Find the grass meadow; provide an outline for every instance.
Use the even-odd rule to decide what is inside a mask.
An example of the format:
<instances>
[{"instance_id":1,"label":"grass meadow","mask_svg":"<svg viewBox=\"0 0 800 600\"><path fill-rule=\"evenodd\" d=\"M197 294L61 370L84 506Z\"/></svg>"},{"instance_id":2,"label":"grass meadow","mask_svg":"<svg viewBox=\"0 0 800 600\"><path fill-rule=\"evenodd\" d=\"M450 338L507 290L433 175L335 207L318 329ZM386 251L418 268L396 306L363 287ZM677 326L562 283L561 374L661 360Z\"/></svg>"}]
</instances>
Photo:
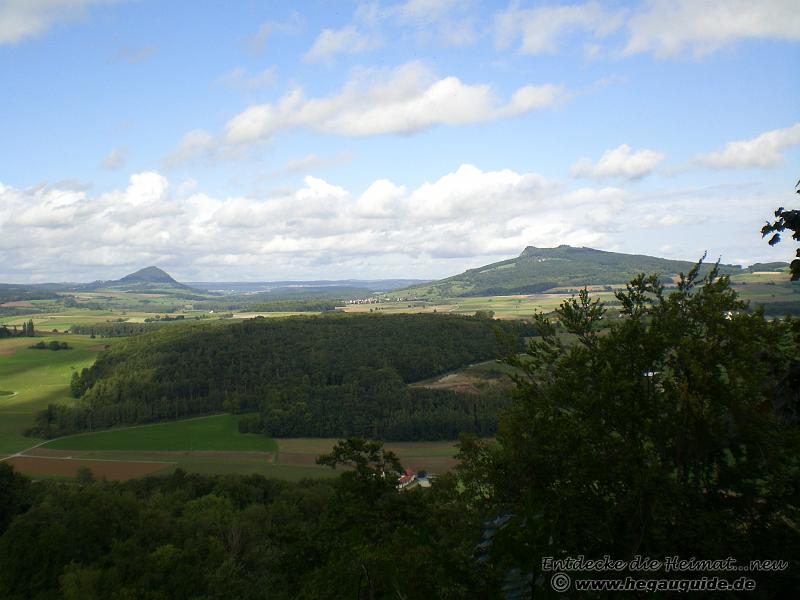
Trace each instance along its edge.
<instances>
[{"instance_id":1,"label":"grass meadow","mask_svg":"<svg viewBox=\"0 0 800 600\"><path fill-rule=\"evenodd\" d=\"M238 415L225 414L182 420L108 430L70 436L47 443L44 448L56 450L125 451L218 451L241 452L273 452L278 449L275 441L262 435L252 434L243 434L238 431Z\"/></svg>"},{"instance_id":2,"label":"grass meadow","mask_svg":"<svg viewBox=\"0 0 800 600\"><path fill-rule=\"evenodd\" d=\"M103 349L105 344L114 341L93 339L86 336L60 335L56 337L44 336L35 338L23 337L0 339L0 390L13 393L0 395L0 456L13 453L33 445L39 441L23 435L24 431L33 425L35 413L51 403L74 403L69 391L69 384L72 372L91 365L97 353ZM31 344L40 341L48 342L53 339L68 342L72 349L56 351L28 349Z\"/></svg>"}]
</instances>

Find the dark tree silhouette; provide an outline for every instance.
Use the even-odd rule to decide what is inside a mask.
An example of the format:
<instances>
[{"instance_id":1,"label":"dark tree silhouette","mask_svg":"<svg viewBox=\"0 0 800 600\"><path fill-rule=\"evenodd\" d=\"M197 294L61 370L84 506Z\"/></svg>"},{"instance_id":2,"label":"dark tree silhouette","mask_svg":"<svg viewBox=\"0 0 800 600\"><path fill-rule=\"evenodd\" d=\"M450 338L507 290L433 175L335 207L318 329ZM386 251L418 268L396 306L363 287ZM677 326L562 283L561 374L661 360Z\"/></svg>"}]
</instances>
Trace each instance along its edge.
<instances>
[{"instance_id":1,"label":"dark tree silhouette","mask_svg":"<svg viewBox=\"0 0 800 600\"><path fill-rule=\"evenodd\" d=\"M763 237L773 234L767 243L772 246L781 241L781 235L784 231L789 230L793 232L792 239L800 242L800 210L785 210L782 206L774 212L775 221L772 223L767 222L761 231ZM790 263L791 280L794 281L800 280L800 248L797 248L795 256L797 257ZM795 187L796 193L800 194L800 180Z\"/></svg>"}]
</instances>

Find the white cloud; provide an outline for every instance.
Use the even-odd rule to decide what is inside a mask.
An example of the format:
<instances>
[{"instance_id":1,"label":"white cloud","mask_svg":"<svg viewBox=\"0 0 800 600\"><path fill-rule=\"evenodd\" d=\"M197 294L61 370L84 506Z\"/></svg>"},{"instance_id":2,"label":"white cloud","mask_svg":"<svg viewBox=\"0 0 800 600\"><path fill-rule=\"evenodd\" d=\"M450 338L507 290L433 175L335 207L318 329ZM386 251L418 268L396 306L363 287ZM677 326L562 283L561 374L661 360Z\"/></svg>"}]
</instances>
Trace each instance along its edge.
<instances>
[{"instance_id":1,"label":"white cloud","mask_svg":"<svg viewBox=\"0 0 800 600\"><path fill-rule=\"evenodd\" d=\"M729 142L722 150L715 152L698 156L695 161L710 168L719 169L766 168L779 166L785 162L781 152L793 146L800 144L800 122L789 127L768 131L752 139Z\"/></svg>"},{"instance_id":2,"label":"white cloud","mask_svg":"<svg viewBox=\"0 0 800 600\"><path fill-rule=\"evenodd\" d=\"M42 35L57 23L73 20L82 16L86 8L95 4L106 3L111 0L5 0L0 2L0 44L18 43L26 38Z\"/></svg>"},{"instance_id":3,"label":"white cloud","mask_svg":"<svg viewBox=\"0 0 800 600\"><path fill-rule=\"evenodd\" d=\"M87 279L116 277L145 264L178 265L177 274L202 279L337 277L352 276L373 277L430 275L430 269L461 270L466 260L478 263L517 253L527 245L586 244L607 242L612 222L622 209L627 195L617 188L569 190L534 173L519 173L511 170L485 171L465 164L453 172L414 188L380 178L358 193L316 177L307 176L300 188L266 197L213 197L196 189L195 184L170 186L166 178L156 172L135 173L126 188L97 195L43 187L31 191L0 186L0 279L62 274L62 279ZM593 216L591 222L570 218L576 211Z\"/></svg>"},{"instance_id":4,"label":"white cloud","mask_svg":"<svg viewBox=\"0 0 800 600\"><path fill-rule=\"evenodd\" d=\"M353 25L349 25L341 29L324 29L316 39L310 50L305 54L305 59L310 62L319 62L330 63L337 54L359 54L379 46L378 38L373 34L360 31Z\"/></svg>"},{"instance_id":5,"label":"white cloud","mask_svg":"<svg viewBox=\"0 0 800 600\"><path fill-rule=\"evenodd\" d=\"M571 168L571 175L575 177L587 177L599 179L611 177L618 177L633 180L640 179L653 172L657 165L665 158L665 154L652 150L646 149L634 151L625 143L616 148L605 151L599 160L595 164L591 159L585 158L579 160Z\"/></svg>"},{"instance_id":6,"label":"white cloud","mask_svg":"<svg viewBox=\"0 0 800 600\"><path fill-rule=\"evenodd\" d=\"M410 62L395 69L386 77L376 77L373 71L349 81L340 92L332 96L307 99L299 88L275 103L251 106L227 123L223 142L229 144L246 144L268 139L280 130L295 127L304 127L320 133L355 137L394 133L413 133L438 125L459 125L482 122L515 116L541 108L555 105L565 94L562 87L550 84L520 88L505 105L498 102L489 85L463 83L453 76L437 79L419 62Z\"/></svg>"},{"instance_id":7,"label":"white cloud","mask_svg":"<svg viewBox=\"0 0 800 600\"><path fill-rule=\"evenodd\" d=\"M193 180L171 183L158 172L135 173L124 188L96 195L82 189L43 185L26 190L0 184L0 281L85 280L115 278L145 265L158 264L186 281L346 278L440 277L518 254L526 245L547 246L566 244L657 255L669 244L671 257L694 260L705 250L726 262L745 256L758 260L786 260L786 249L768 247L757 234L757 226L781 201L782 192L768 193L759 187L726 186L631 192L620 186L570 186L532 173L504 169L492 171L466 165L417 186L381 178L356 191L317 177L306 177L299 187L263 196L216 197L203 192ZM725 222L719 226L720 205L726 207Z\"/></svg>"},{"instance_id":8,"label":"white cloud","mask_svg":"<svg viewBox=\"0 0 800 600\"><path fill-rule=\"evenodd\" d=\"M116 170L121 168L127 163L128 153L125 148L116 148L111 151L105 156L101 162L101 166L105 169L110 170Z\"/></svg>"},{"instance_id":9,"label":"white cloud","mask_svg":"<svg viewBox=\"0 0 800 600\"><path fill-rule=\"evenodd\" d=\"M629 40L623 53L628 54L651 52L660 57L674 56L687 51L698 57L712 53L741 40L756 39L770 39L800 41L800 11L795 0L651 0L644 9L637 12L628 21Z\"/></svg>"},{"instance_id":10,"label":"white cloud","mask_svg":"<svg viewBox=\"0 0 800 600\"><path fill-rule=\"evenodd\" d=\"M553 53L557 51L566 36L576 32L587 33L596 38L602 38L618 29L622 24L622 14L610 11L597 2L588 2L583 4L552 6L542 6L530 9L521 9L517 3L513 3L505 10L498 13L495 17L495 43L498 48L506 48L521 37L520 53L527 54Z\"/></svg>"},{"instance_id":11,"label":"white cloud","mask_svg":"<svg viewBox=\"0 0 800 600\"><path fill-rule=\"evenodd\" d=\"M361 194L356 203L354 211L359 216L380 218L393 216L403 211L407 191L404 186L398 186L385 178L374 182Z\"/></svg>"}]
</instances>

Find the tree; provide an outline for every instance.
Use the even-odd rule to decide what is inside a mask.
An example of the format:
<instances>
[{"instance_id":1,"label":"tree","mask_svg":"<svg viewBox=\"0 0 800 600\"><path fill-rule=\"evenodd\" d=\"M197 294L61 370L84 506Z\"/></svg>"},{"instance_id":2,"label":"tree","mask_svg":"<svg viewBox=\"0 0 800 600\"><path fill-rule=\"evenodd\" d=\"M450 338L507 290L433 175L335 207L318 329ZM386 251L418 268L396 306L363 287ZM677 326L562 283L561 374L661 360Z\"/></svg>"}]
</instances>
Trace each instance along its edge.
<instances>
[{"instance_id":1,"label":"tree","mask_svg":"<svg viewBox=\"0 0 800 600\"><path fill-rule=\"evenodd\" d=\"M602 336L594 333L603 308L585 294L564 303L557 312L570 340L557 335L552 322L540 314L535 318L541 338L533 340L525 356L508 358L524 374L517 378L517 401L502 417L496 445L464 444L461 455L468 460L463 471L468 502L487 506L487 514L500 520L492 542L492 563L509 573L520 570L547 584L541 565L542 556L610 556L628 561L635 556L733 556L741 561L780 554L786 558L800 554L798 495L800 488L798 423L777 409L796 391L783 388L780 383L800 363L800 330L793 321L767 321L759 311L751 313L716 268L700 279L700 262L679 281L676 291L666 292L656 276L639 276L617 295L622 315ZM788 573L759 582L759 587L797 585L796 576Z\"/></svg>"},{"instance_id":2,"label":"tree","mask_svg":"<svg viewBox=\"0 0 800 600\"><path fill-rule=\"evenodd\" d=\"M402 467L396 454L383 448L383 442L354 437L339 441L334 447L331 453L322 455L316 460L317 464L328 466L335 469L339 465L350 467L354 470L355 479L362 481L395 480Z\"/></svg>"},{"instance_id":3,"label":"tree","mask_svg":"<svg viewBox=\"0 0 800 600\"><path fill-rule=\"evenodd\" d=\"M770 234L773 234L768 241L769 245L773 246L781 241L781 235L784 231L789 230L793 232L792 239L800 242L800 210L785 210L782 206L774 212L775 221L771 223L767 222L765 226L761 229L762 238ZM791 280L794 281L800 280L800 247L796 251L796 258L790 263ZM800 180L795 187L796 193L800 194Z\"/></svg>"}]
</instances>

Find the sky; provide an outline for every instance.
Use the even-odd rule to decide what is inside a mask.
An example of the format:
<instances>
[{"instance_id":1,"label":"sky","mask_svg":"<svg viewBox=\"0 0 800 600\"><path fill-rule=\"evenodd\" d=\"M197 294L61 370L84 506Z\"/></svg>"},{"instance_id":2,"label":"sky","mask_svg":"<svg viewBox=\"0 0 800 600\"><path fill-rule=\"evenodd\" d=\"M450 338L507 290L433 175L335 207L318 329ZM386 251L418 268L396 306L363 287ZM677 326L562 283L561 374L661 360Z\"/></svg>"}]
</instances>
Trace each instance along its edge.
<instances>
[{"instance_id":1,"label":"sky","mask_svg":"<svg viewBox=\"0 0 800 600\"><path fill-rule=\"evenodd\" d=\"M788 241L770 248L758 232L777 207L798 205L793 186L800 176L800 16L796 0L657 0L641 2L562 2L442 0L264 2L246 1L0 0L0 282L112 280L144 266L158 265L182 281L248 281L322 279L439 278L519 254L526 246L550 247L562 244L691 260L704 254L727 263L790 260L795 250Z\"/></svg>"}]
</instances>

